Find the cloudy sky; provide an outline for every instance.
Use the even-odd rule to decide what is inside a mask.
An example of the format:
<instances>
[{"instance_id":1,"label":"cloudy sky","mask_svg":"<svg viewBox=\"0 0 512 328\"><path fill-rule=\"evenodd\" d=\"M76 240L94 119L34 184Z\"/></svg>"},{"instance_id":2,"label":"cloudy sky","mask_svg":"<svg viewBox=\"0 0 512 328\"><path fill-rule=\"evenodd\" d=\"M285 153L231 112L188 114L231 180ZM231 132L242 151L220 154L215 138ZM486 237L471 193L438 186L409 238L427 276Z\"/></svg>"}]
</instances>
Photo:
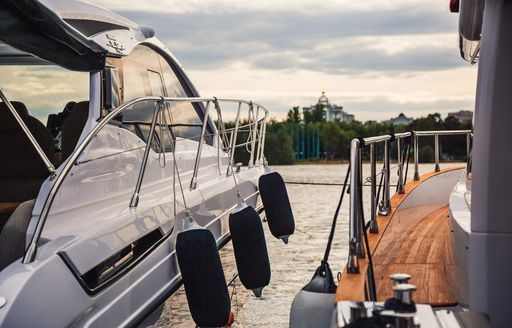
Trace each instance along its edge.
<instances>
[{"instance_id":1,"label":"cloudy sky","mask_svg":"<svg viewBox=\"0 0 512 328\"><path fill-rule=\"evenodd\" d=\"M292 106L305 106L315 103L321 92L325 91L331 102L342 106L359 120L386 119L402 112L415 117L434 112L443 113L463 109L473 109L477 68L463 61L458 54L457 26L458 16L448 11L448 0L366 0L361 1L347 0L157 0L88 0L94 3L109 8L141 24L153 26L157 35L178 57L202 95L250 98L270 107L275 117L282 118Z\"/></svg>"},{"instance_id":2,"label":"cloudy sky","mask_svg":"<svg viewBox=\"0 0 512 328\"><path fill-rule=\"evenodd\" d=\"M200 92L204 96L231 97L250 99L267 106L275 118L282 119L293 106L308 106L314 104L323 90L333 103L342 106L359 121L388 119L402 112L408 116L417 117L439 111L444 117L448 112L474 108L477 68L462 60L459 54L457 29L458 15L449 12L447 0L213 0L86 0L92 3L109 8L143 25L154 26L157 35L177 56ZM30 68L24 68L25 84L5 78L17 72L5 72L1 83L11 97L22 99L45 122L48 111L35 96L30 99L20 98L16 90L28 87L50 94L58 87L60 92L51 97L63 96L58 106L62 107L66 99L79 100L87 96L64 93L58 84L48 87L44 76ZM86 83L87 76L75 75L67 82Z\"/></svg>"}]
</instances>

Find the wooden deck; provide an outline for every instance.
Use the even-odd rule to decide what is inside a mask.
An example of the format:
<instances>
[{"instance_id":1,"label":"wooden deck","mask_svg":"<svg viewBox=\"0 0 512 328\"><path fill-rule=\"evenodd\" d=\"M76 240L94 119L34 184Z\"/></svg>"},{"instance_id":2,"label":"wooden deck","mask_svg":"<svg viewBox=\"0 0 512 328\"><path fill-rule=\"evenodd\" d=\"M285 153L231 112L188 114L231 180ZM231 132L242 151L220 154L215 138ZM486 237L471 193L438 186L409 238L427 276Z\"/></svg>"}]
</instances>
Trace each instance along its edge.
<instances>
[{"instance_id":1,"label":"wooden deck","mask_svg":"<svg viewBox=\"0 0 512 328\"><path fill-rule=\"evenodd\" d=\"M374 268L378 299L382 301L392 297L392 282L389 278L391 273L404 272L412 276L410 282L418 287L414 297L417 303L426 303L437 306L455 305L456 301L448 286L445 271L445 266L448 259L450 243L449 210L447 205L432 212L417 222L405 225L403 220L392 222L378 249L374 256ZM410 210L419 210L424 213L425 208L418 209L414 208ZM381 247L388 243L389 247Z\"/></svg>"},{"instance_id":2,"label":"wooden deck","mask_svg":"<svg viewBox=\"0 0 512 328\"><path fill-rule=\"evenodd\" d=\"M384 300L391 297L392 291L389 273L403 272L411 274L414 278L410 281L418 287L415 298L418 303L426 303L434 305L453 305L455 300L447 285L444 268L445 262L448 257L442 255L450 253L449 233L450 233L448 213L448 207L430 206L419 206L408 209L396 209L411 191L424 181L435 175L461 168L457 167L443 170L439 173L434 172L423 175L419 181L411 181L405 187L405 194L394 194L391 199L392 211L388 216L378 216L379 234L368 234L369 244L373 257L378 300ZM336 301L360 301L365 299L366 273L368 269L368 259L359 259L360 274L347 274L345 267L336 294Z\"/></svg>"}]
</instances>

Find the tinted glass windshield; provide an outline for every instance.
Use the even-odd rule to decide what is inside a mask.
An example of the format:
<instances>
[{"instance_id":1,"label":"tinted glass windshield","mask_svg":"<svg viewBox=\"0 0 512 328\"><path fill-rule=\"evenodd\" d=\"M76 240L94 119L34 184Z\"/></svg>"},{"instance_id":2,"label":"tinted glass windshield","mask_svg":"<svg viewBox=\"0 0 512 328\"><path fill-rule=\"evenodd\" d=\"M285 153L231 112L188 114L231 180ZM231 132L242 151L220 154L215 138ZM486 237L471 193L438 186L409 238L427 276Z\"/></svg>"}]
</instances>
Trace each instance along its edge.
<instances>
[{"instance_id":1,"label":"tinted glass windshield","mask_svg":"<svg viewBox=\"0 0 512 328\"><path fill-rule=\"evenodd\" d=\"M0 66L0 86L10 101L19 101L24 103L27 108L30 115L38 119L46 125L49 115L58 113L62 111L67 103L72 101L76 102L89 100L89 73L70 71L57 66L45 65L34 65L32 66Z\"/></svg>"}]
</instances>

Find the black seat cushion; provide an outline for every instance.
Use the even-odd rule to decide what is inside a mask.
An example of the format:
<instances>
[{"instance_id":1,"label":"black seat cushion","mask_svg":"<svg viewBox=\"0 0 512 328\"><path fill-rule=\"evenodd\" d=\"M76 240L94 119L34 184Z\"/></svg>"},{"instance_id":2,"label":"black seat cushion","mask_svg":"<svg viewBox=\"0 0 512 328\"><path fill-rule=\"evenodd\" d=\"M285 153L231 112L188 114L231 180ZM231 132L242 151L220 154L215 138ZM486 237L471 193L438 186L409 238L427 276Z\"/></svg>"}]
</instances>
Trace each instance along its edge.
<instances>
[{"instance_id":1,"label":"black seat cushion","mask_svg":"<svg viewBox=\"0 0 512 328\"><path fill-rule=\"evenodd\" d=\"M36 200L29 200L19 205L10 217L0 233L0 271L2 270L10 264L23 256L26 248L26 234L30 221L35 201Z\"/></svg>"},{"instance_id":2,"label":"black seat cushion","mask_svg":"<svg viewBox=\"0 0 512 328\"><path fill-rule=\"evenodd\" d=\"M12 114L4 103L0 103L0 153L4 159L0 163L0 202L17 202L35 198L43 181L48 177L49 173L45 164ZM13 101L11 103L43 151L51 161L54 157L54 148L53 137L45 126L37 119L29 115L24 103Z\"/></svg>"},{"instance_id":3,"label":"black seat cushion","mask_svg":"<svg viewBox=\"0 0 512 328\"><path fill-rule=\"evenodd\" d=\"M62 160L66 159L74 150L77 144L84 127L87 121L89 112L89 101L83 101L77 103L73 108L70 115L65 120L62 125Z\"/></svg>"}]
</instances>

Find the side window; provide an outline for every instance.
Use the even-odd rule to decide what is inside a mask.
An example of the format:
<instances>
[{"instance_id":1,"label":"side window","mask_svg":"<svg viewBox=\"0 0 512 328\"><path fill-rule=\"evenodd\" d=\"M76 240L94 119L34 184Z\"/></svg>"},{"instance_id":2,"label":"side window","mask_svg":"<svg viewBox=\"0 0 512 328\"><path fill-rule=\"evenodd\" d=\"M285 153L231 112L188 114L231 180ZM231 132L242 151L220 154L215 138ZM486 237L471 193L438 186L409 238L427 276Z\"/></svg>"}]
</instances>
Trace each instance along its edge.
<instances>
[{"instance_id":1,"label":"side window","mask_svg":"<svg viewBox=\"0 0 512 328\"><path fill-rule=\"evenodd\" d=\"M156 52L147 46L140 45L135 47L131 54L121 60L123 79L122 96L124 102L138 97L151 96L187 97L186 92L168 62ZM167 105L167 122L170 126L174 138L186 138L198 141L201 133L202 120L193 104L185 102L177 102ZM149 131L154 109L153 103L146 103L142 102L125 111L120 119L123 126L131 131L147 142ZM157 151L159 144L159 140L152 140L152 147ZM205 138L206 142L211 143L211 138ZM170 143L166 139L166 144Z\"/></svg>"}]
</instances>

